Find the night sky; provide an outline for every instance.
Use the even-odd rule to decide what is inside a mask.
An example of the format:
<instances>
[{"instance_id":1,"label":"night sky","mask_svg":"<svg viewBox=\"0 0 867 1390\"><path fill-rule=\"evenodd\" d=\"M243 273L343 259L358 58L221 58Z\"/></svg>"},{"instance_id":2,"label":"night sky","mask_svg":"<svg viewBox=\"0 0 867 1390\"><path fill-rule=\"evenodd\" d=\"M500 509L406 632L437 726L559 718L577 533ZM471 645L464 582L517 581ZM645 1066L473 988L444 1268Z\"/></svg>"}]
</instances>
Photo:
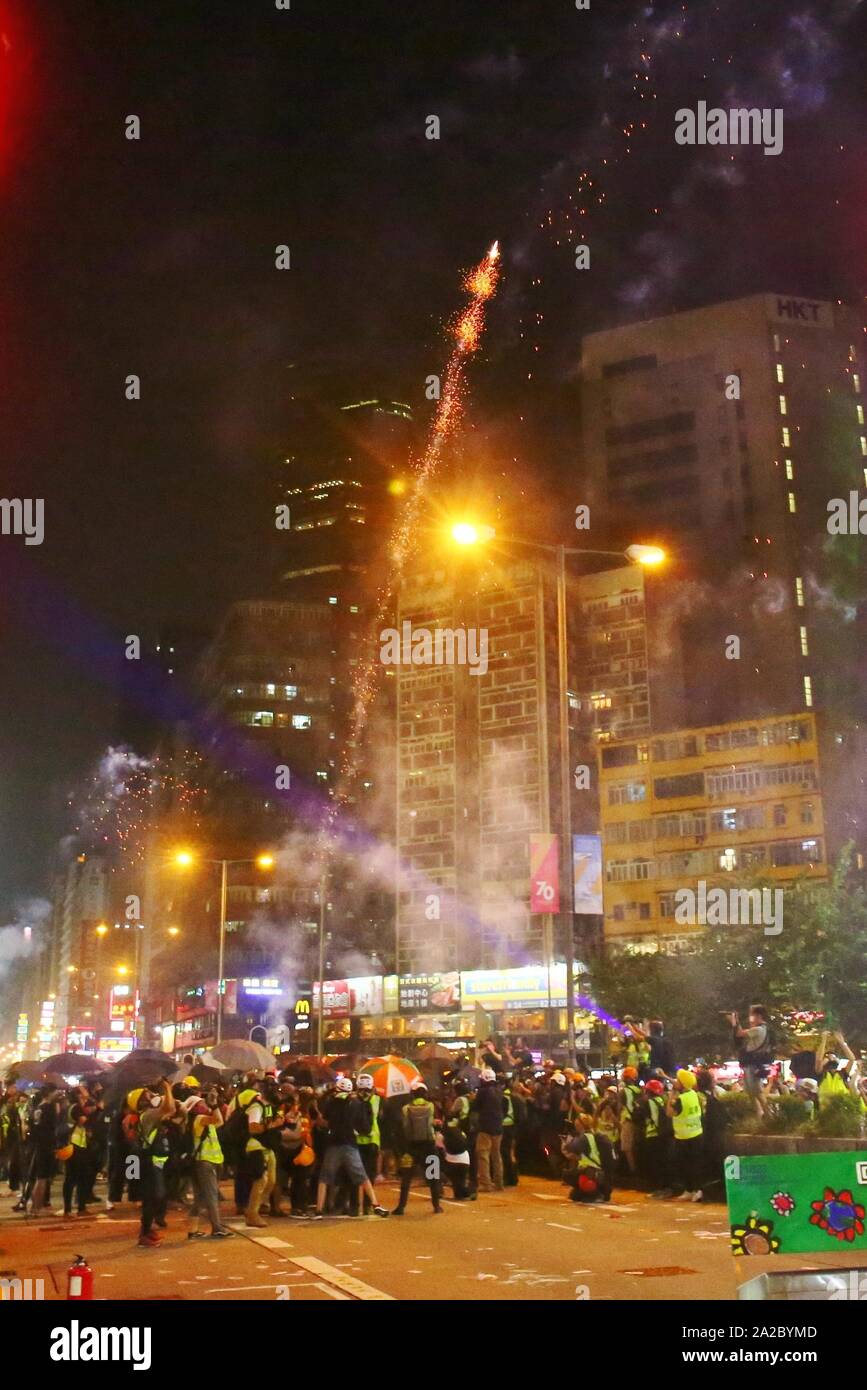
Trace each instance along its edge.
<instances>
[{"instance_id":1,"label":"night sky","mask_svg":"<svg viewBox=\"0 0 867 1390\"><path fill-rule=\"evenodd\" d=\"M360 392L409 400L425 417L424 378L446 360L445 325L461 303L460 274L500 238L504 276L470 380L466 457L515 476L542 501L581 476L576 374L582 333L617 322L765 289L863 302L867 235L864 66L867 7L857 0L743 0L682 4L595 0L586 14L566 0L294 1L286 13L269 0L0 0L0 462L3 496L45 497L47 538L40 548L0 536L0 921L11 921L20 896L44 892L47 857L63 827L63 792L114 736L116 713L111 661L124 633L152 636L160 622L179 619L211 627L231 599L253 596L267 580L258 570L263 489L285 443L288 400L299 378L351 380ZM676 147L674 110L702 99L715 104L784 107L784 153ZM592 245L592 270L576 272L571 248L581 239ZM142 400L124 400L124 378L141 375ZM292 270L274 269L274 247L291 245ZM141 140L124 139L127 115L141 117ZM423 138L429 114L441 118L440 141Z\"/></svg>"}]
</instances>

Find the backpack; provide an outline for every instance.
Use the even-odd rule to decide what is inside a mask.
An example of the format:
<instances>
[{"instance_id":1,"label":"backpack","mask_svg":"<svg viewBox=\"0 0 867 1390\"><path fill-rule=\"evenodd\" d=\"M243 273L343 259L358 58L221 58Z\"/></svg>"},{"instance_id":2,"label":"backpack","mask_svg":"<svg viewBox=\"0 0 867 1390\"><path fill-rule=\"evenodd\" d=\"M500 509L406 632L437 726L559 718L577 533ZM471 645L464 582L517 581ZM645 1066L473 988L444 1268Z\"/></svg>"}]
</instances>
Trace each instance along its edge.
<instances>
[{"instance_id":1,"label":"backpack","mask_svg":"<svg viewBox=\"0 0 867 1390\"><path fill-rule=\"evenodd\" d=\"M430 1130L431 1108L429 1104L419 1105L410 1102L402 1111L405 1136L409 1143L422 1143L430 1141Z\"/></svg>"},{"instance_id":2,"label":"backpack","mask_svg":"<svg viewBox=\"0 0 867 1390\"><path fill-rule=\"evenodd\" d=\"M237 1165L243 1160L250 1132L247 1111L252 1105L261 1103L258 1094L243 1107L238 1101L221 1128L220 1137L221 1148L227 1163Z\"/></svg>"},{"instance_id":3,"label":"backpack","mask_svg":"<svg viewBox=\"0 0 867 1390\"><path fill-rule=\"evenodd\" d=\"M771 1028L769 1024L765 1024L765 1039L763 1045L758 1049L752 1052L741 1050L738 1055L738 1061L740 1066L745 1069L748 1067L754 1070L772 1065L775 1058L775 1046Z\"/></svg>"}]
</instances>

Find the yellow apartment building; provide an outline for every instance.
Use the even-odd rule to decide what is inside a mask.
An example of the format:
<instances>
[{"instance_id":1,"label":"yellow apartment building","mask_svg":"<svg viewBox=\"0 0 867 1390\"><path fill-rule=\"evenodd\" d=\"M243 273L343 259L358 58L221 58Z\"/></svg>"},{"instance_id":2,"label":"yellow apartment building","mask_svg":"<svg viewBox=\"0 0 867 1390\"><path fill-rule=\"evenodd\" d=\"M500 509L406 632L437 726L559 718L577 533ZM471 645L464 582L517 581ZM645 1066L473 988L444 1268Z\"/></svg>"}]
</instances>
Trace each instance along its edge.
<instances>
[{"instance_id":1,"label":"yellow apartment building","mask_svg":"<svg viewBox=\"0 0 867 1390\"><path fill-rule=\"evenodd\" d=\"M815 716L808 712L669 732L655 737L612 741L599 748L600 811L604 877L604 929L606 942L616 949L681 950L702 927L680 924L675 917L677 890L741 885L760 877L780 886L806 875L819 879L827 878L825 830L820 784L818 739Z\"/></svg>"}]
</instances>

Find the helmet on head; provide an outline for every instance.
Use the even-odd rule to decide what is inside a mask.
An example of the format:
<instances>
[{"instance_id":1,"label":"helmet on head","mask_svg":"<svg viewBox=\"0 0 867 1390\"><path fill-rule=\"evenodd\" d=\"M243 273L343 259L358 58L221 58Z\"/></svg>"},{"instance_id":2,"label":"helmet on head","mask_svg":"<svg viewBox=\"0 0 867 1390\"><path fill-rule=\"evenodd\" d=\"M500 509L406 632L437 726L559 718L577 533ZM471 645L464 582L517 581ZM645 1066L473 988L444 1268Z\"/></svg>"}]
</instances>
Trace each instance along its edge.
<instances>
[{"instance_id":1,"label":"helmet on head","mask_svg":"<svg viewBox=\"0 0 867 1390\"><path fill-rule=\"evenodd\" d=\"M131 1110L138 1110L142 1098L146 1092L146 1088L140 1087L127 1092L126 1103Z\"/></svg>"},{"instance_id":2,"label":"helmet on head","mask_svg":"<svg viewBox=\"0 0 867 1390\"><path fill-rule=\"evenodd\" d=\"M647 1093L658 1096L664 1094L665 1088L663 1084L660 1080L654 1078L647 1081L644 1088Z\"/></svg>"},{"instance_id":3,"label":"helmet on head","mask_svg":"<svg viewBox=\"0 0 867 1390\"><path fill-rule=\"evenodd\" d=\"M338 1092L345 1093L351 1092L353 1089L353 1083L350 1078L343 1076L339 1076L336 1081L335 1088Z\"/></svg>"},{"instance_id":4,"label":"helmet on head","mask_svg":"<svg viewBox=\"0 0 867 1390\"><path fill-rule=\"evenodd\" d=\"M196 1077L192 1075L190 1075L183 1080L182 1085L188 1089L196 1089L200 1087L200 1083Z\"/></svg>"},{"instance_id":5,"label":"helmet on head","mask_svg":"<svg viewBox=\"0 0 867 1390\"><path fill-rule=\"evenodd\" d=\"M488 1083L496 1081L496 1075L492 1068L486 1067L480 1071L480 1080Z\"/></svg>"},{"instance_id":6,"label":"helmet on head","mask_svg":"<svg viewBox=\"0 0 867 1390\"><path fill-rule=\"evenodd\" d=\"M373 1079L371 1075L367 1073L360 1073L356 1080L356 1088L360 1091L373 1089Z\"/></svg>"},{"instance_id":7,"label":"helmet on head","mask_svg":"<svg viewBox=\"0 0 867 1390\"><path fill-rule=\"evenodd\" d=\"M586 1086L587 1082L586 1078L581 1072L572 1073L572 1081L574 1085Z\"/></svg>"},{"instance_id":8,"label":"helmet on head","mask_svg":"<svg viewBox=\"0 0 867 1390\"><path fill-rule=\"evenodd\" d=\"M628 1066L623 1069L622 1076L623 1080L627 1082L633 1082L638 1080L638 1073L636 1068L632 1066Z\"/></svg>"},{"instance_id":9,"label":"helmet on head","mask_svg":"<svg viewBox=\"0 0 867 1390\"><path fill-rule=\"evenodd\" d=\"M416 1092L423 1091L427 1092L427 1086L421 1077L414 1077L410 1084L410 1090Z\"/></svg>"},{"instance_id":10,"label":"helmet on head","mask_svg":"<svg viewBox=\"0 0 867 1390\"><path fill-rule=\"evenodd\" d=\"M818 1092L818 1084L816 1080L808 1077L800 1079L797 1085L797 1089L804 1091L811 1095L816 1095Z\"/></svg>"},{"instance_id":11,"label":"helmet on head","mask_svg":"<svg viewBox=\"0 0 867 1390\"><path fill-rule=\"evenodd\" d=\"M566 1086L566 1075L559 1071L554 1073L551 1079L555 1084Z\"/></svg>"},{"instance_id":12,"label":"helmet on head","mask_svg":"<svg viewBox=\"0 0 867 1390\"><path fill-rule=\"evenodd\" d=\"M693 1072L683 1068L677 1071L676 1078L683 1089L688 1090L695 1089L697 1084L697 1078Z\"/></svg>"}]
</instances>

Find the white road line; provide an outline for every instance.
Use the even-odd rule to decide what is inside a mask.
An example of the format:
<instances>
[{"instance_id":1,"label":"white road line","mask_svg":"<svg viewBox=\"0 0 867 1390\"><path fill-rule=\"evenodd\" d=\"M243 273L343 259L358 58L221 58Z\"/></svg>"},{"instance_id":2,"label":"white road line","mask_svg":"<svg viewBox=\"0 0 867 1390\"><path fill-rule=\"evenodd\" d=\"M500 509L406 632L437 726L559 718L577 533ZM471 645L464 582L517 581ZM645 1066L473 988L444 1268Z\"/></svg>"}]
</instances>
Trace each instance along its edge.
<instances>
[{"instance_id":1,"label":"white road line","mask_svg":"<svg viewBox=\"0 0 867 1390\"><path fill-rule=\"evenodd\" d=\"M551 1222L546 1222L545 1224L550 1227L554 1227L572 1232L576 1232L580 1233L583 1231L583 1227L567 1225L561 1223Z\"/></svg>"},{"instance_id":2,"label":"white road line","mask_svg":"<svg viewBox=\"0 0 867 1390\"><path fill-rule=\"evenodd\" d=\"M292 1262L336 1287L362 1301L395 1301L392 1296L376 1288L313 1256L291 1257Z\"/></svg>"}]
</instances>

